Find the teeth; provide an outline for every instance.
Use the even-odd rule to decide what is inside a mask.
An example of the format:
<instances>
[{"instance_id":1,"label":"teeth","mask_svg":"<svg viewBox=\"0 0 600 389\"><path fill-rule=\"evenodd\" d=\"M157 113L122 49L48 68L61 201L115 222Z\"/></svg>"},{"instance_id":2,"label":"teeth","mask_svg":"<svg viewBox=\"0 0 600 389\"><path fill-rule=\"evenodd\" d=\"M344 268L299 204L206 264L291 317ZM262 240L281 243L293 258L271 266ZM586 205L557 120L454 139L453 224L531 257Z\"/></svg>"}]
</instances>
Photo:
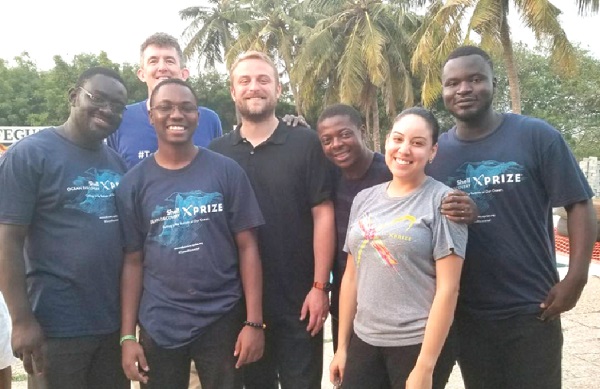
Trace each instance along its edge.
<instances>
[{"instance_id":1,"label":"teeth","mask_svg":"<svg viewBox=\"0 0 600 389\"><path fill-rule=\"evenodd\" d=\"M395 160L398 164L405 165L411 164L411 162L409 161L407 161L399 159L395 159Z\"/></svg>"},{"instance_id":2,"label":"teeth","mask_svg":"<svg viewBox=\"0 0 600 389\"><path fill-rule=\"evenodd\" d=\"M177 131L183 131L184 129L184 127L182 126L168 126L167 128L168 130Z\"/></svg>"}]
</instances>

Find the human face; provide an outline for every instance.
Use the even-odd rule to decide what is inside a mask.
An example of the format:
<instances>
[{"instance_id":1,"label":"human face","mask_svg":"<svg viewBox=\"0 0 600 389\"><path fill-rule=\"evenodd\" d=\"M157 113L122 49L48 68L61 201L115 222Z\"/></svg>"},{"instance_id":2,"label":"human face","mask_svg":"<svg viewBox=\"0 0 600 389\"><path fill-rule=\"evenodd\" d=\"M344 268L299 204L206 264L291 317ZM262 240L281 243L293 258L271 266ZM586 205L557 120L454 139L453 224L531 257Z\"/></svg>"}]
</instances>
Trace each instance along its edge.
<instances>
[{"instance_id":1,"label":"human face","mask_svg":"<svg viewBox=\"0 0 600 389\"><path fill-rule=\"evenodd\" d=\"M479 55L470 55L453 59L447 62L443 70L442 80L443 92L443 100L446 107L451 114L457 119L464 122L471 122L480 120L488 114L492 113L492 106L493 94L496 82L493 76L490 65Z\"/></svg>"},{"instance_id":2,"label":"human face","mask_svg":"<svg viewBox=\"0 0 600 389\"><path fill-rule=\"evenodd\" d=\"M359 161L364 152L365 145L362 140L361 131L350 119L347 115L340 115L327 118L319 123L317 127L318 134L324 153L329 160L342 169L349 169L356 165Z\"/></svg>"},{"instance_id":3,"label":"human face","mask_svg":"<svg viewBox=\"0 0 600 389\"><path fill-rule=\"evenodd\" d=\"M231 74L232 79L231 94L237 108L242 118L249 121L256 122L264 121L274 116L277 101L280 95L281 88L274 70L268 63L258 59L248 59L240 62Z\"/></svg>"},{"instance_id":4,"label":"human face","mask_svg":"<svg viewBox=\"0 0 600 389\"><path fill-rule=\"evenodd\" d=\"M182 67L180 59L175 48L171 47L162 47L154 45L150 45L144 50L141 67L137 72L138 78L143 82L147 84L149 95L157 84L163 79L174 78L185 80L189 77L189 70Z\"/></svg>"},{"instance_id":5,"label":"human face","mask_svg":"<svg viewBox=\"0 0 600 389\"><path fill-rule=\"evenodd\" d=\"M192 137L198 124L198 116L197 103L191 91L186 86L175 84L168 84L160 87L153 99L149 114L151 123L155 128L159 144L183 144L192 143Z\"/></svg>"},{"instance_id":6,"label":"human face","mask_svg":"<svg viewBox=\"0 0 600 389\"><path fill-rule=\"evenodd\" d=\"M115 79L101 74L97 74L89 79L79 88L75 88L70 91L69 97L73 108L71 112L72 120L76 123L76 127L82 137L86 142L95 143L100 142L114 132L121 123L123 110L127 101L127 94L125 86Z\"/></svg>"},{"instance_id":7,"label":"human face","mask_svg":"<svg viewBox=\"0 0 600 389\"><path fill-rule=\"evenodd\" d=\"M385 149L385 155L386 163L394 178L409 182L416 182L425 177L425 167L428 162L434 158L437 150L437 144L433 146L432 135L432 131L427 121L418 115L411 114L403 117L394 124L392 129L386 140Z\"/></svg>"}]
</instances>

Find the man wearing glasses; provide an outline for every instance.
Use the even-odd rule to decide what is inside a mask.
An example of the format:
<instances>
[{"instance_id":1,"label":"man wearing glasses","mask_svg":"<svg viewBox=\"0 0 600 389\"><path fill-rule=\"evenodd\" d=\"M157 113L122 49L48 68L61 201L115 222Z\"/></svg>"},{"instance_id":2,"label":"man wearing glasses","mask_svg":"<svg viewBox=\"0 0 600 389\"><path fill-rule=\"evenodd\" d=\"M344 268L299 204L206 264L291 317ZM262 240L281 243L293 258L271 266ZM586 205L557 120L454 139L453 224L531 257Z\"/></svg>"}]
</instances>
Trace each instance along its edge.
<instances>
[{"instance_id":1,"label":"man wearing glasses","mask_svg":"<svg viewBox=\"0 0 600 389\"><path fill-rule=\"evenodd\" d=\"M34 387L69 389L82 388L129 388L128 382L120 366L119 333L120 318L119 282L123 258L114 192L126 167L117 154L102 143L104 139L114 132L120 123L127 99L127 92L121 77L111 69L90 68L81 74L75 87L69 91L70 115L64 125L43 130L17 143L0 157L0 185L3 191L0 201L0 288L5 298L13 323L12 344L14 355L21 359Z\"/></svg>"}]
</instances>

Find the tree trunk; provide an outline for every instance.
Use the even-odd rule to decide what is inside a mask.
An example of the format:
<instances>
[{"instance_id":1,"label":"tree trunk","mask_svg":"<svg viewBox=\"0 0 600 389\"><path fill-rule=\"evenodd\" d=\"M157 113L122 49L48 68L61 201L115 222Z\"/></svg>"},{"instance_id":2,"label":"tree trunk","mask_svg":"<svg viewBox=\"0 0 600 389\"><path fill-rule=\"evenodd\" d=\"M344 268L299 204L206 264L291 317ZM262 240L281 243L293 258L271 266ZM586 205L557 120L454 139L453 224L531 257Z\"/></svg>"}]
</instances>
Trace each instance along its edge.
<instances>
[{"instance_id":1,"label":"tree trunk","mask_svg":"<svg viewBox=\"0 0 600 389\"><path fill-rule=\"evenodd\" d=\"M500 38L503 49L503 58L507 71L511 101L512 113L521 114L520 88L518 76L517 67L514 56L510 34L510 30L507 19L507 15L505 12L501 25L500 34Z\"/></svg>"},{"instance_id":2,"label":"tree trunk","mask_svg":"<svg viewBox=\"0 0 600 389\"><path fill-rule=\"evenodd\" d=\"M380 137L379 113L378 102L378 95L376 87L375 92L372 96L372 119L373 123L372 127L373 131L372 130L373 136L373 147L374 151L381 152Z\"/></svg>"},{"instance_id":3,"label":"tree trunk","mask_svg":"<svg viewBox=\"0 0 600 389\"><path fill-rule=\"evenodd\" d=\"M365 112L365 124L366 122L365 131L365 140L368 146L368 147L372 148L373 146L373 141L371 123L371 110L370 103L366 108L364 114Z\"/></svg>"}]
</instances>

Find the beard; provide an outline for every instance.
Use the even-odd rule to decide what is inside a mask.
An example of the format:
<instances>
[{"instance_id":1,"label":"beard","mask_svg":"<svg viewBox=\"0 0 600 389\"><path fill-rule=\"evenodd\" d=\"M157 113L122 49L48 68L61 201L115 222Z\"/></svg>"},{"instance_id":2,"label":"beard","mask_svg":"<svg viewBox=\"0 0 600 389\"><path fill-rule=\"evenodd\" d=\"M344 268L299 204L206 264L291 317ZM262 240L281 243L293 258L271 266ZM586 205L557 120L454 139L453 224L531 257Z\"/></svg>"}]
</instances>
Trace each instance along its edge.
<instances>
[{"instance_id":1,"label":"beard","mask_svg":"<svg viewBox=\"0 0 600 389\"><path fill-rule=\"evenodd\" d=\"M235 105L238 114L245 120L253 122L261 122L266 120L273 116L275 111L276 105L276 101L271 101L267 99L265 105L261 107L249 107L245 100L237 101Z\"/></svg>"},{"instance_id":2,"label":"beard","mask_svg":"<svg viewBox=\"0 0 600 389\"><path fill-rule=\"evenodd\" d=\"M447 109L454 118L464 122L475 122L485 116L490 109L492 105L492 99L490 98L482 105L476 109L471 111L472 110L457 112L453 110Z\"/></svg>"}]
</instances>

